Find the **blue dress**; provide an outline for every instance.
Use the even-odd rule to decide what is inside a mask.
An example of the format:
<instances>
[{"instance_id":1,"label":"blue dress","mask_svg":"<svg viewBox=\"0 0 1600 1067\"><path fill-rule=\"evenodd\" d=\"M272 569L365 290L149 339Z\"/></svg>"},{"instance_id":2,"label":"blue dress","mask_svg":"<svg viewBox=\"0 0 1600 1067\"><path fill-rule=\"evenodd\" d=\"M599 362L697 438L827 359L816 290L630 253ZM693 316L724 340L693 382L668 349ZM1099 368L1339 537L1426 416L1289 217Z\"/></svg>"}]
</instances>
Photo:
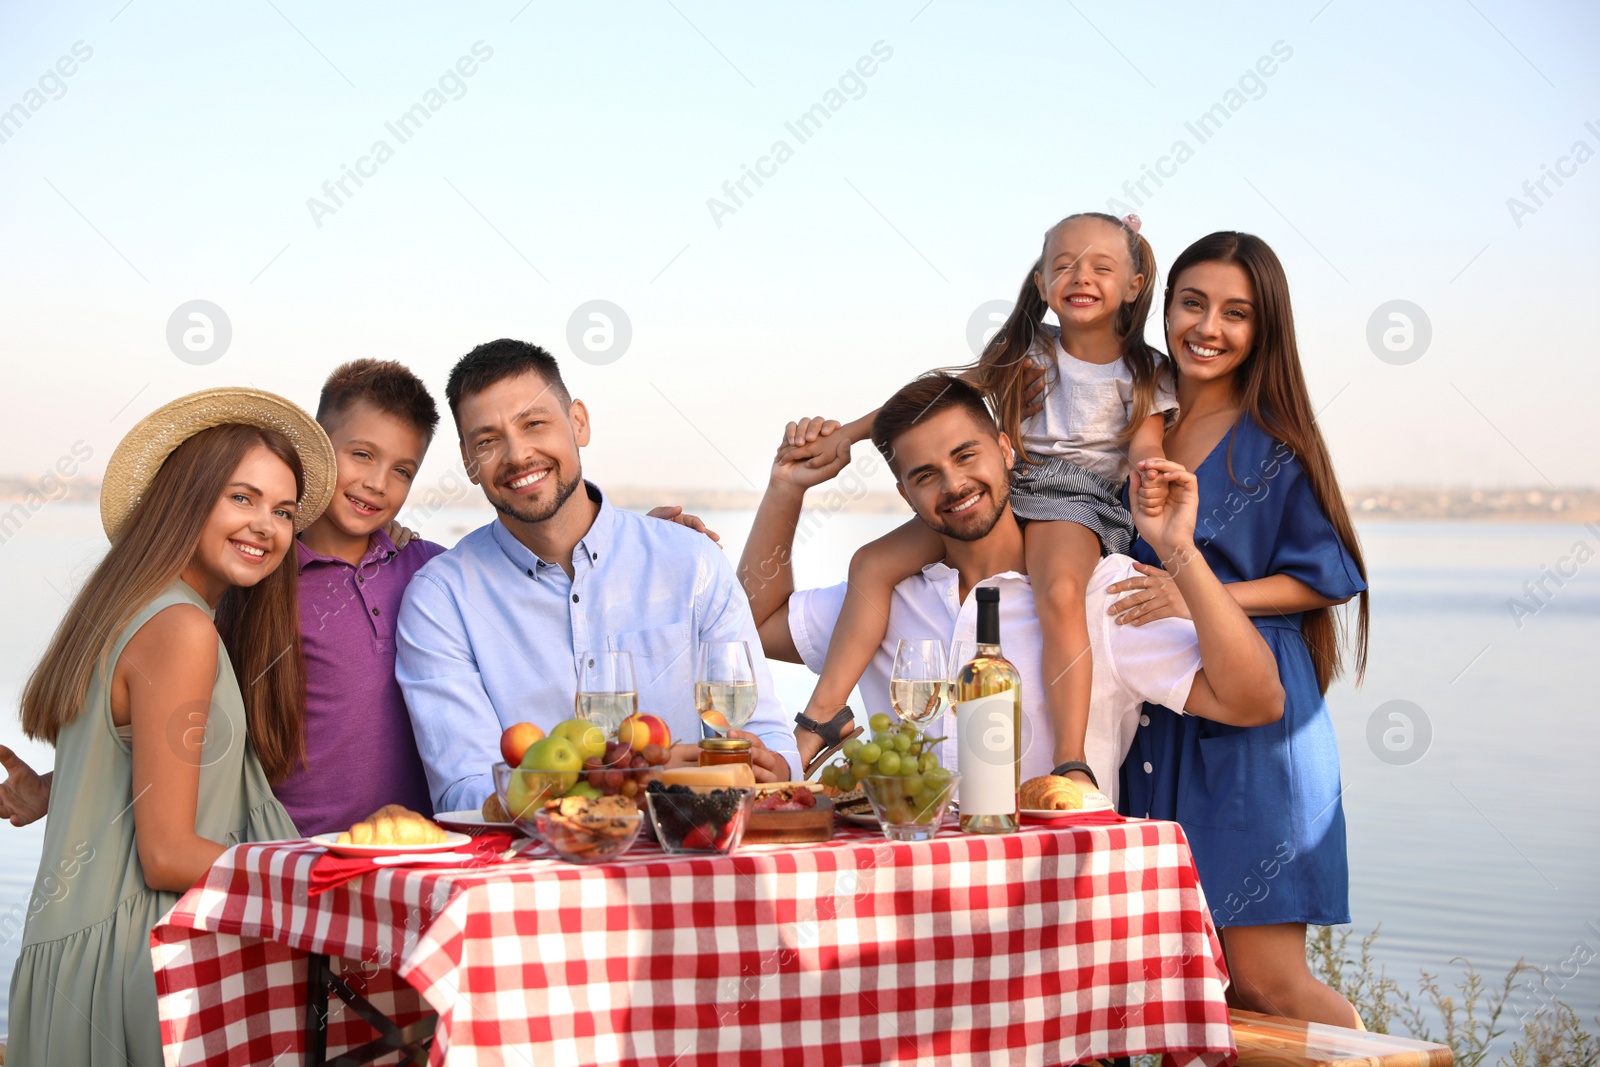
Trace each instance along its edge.
<instances>
[{"instance_id":1,"label":"blue dress","mask_svg":"<svg viewBox=\"0 0 1600 1067\"><path fill-rule=\"evenodd\" d=\"M1120 774L1123 813L1179 821L1189 839L1201 882L1218 927L1295 923L1335 925L1349 922L1346 838L1336 737L1297 615L1255 617L1253 621L1274 653L1285 694L1284 716L1276 723L1238 728L1148 704ZM1221 582L1232 583L1286 573L1332 601L1350 597L1367 587L1291 450L1244 414L1196 471L1201 503L1195 544ZM1139 540L1131 553L1143 563L1161 563L1149 545Z\"/></svg>"}]
</instances>

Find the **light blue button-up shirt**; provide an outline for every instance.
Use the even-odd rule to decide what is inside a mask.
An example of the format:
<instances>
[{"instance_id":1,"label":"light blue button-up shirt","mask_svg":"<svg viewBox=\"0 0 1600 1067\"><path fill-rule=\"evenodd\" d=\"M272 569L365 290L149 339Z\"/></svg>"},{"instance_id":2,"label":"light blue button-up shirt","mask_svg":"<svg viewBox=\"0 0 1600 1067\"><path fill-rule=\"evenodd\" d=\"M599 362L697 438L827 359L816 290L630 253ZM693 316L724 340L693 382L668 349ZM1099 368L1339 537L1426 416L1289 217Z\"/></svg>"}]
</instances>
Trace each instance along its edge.
<instances>
[{"instance_id":1,"label":"light blue button-up shirt","mask_svg":"<svg viewBox=\"0 0 1600 1067\"><path fill-rule=\"evenodd\" d=\"M574 715L579 657L589 650L620 649L632 653L640 711L661 716L677 741L697 740L703 733L692 695L700 645L707 641L744 640L750 648L760 699L747 729L788 760L792 771L799 767L791 726L776 693L746 597L721 549L705 536L680 525L616 509L589 482L584 485L600 506L595 522L573 550L571 579L559 565L539 559L497 520L468 534L455 548L431 560L411 580L399 616L397 670L436 811L478 809L493 790L491 766L500 760L499 737L507 725L529 721L546 730Z\"/></svg>"}]
</instances>

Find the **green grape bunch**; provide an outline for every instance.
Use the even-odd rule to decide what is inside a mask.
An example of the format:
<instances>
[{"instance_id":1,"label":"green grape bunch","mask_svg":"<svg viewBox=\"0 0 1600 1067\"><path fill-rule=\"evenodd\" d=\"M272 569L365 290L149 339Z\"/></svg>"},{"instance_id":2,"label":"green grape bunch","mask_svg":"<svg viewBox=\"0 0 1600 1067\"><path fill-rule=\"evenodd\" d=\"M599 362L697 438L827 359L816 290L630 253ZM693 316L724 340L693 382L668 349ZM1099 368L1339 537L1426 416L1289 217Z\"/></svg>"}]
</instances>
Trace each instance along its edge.
<instances>
[{"instance_id":1,"label":"green grape bunch","mask_svg":"<svg viewBox=\"0 0 1600 1067\"><path fill-rule=\"evenodd\" d=\"M945 738L927 736L914 724L907 722L894 723L888 715L880 712L869 718L870 736L865 741L860 734L846 741L841 750L841 760L825 765L819 778L824 785L847 792L855 788L861 779L870 776L901 777L905 795L912 796L925 791L936 793L944 785L936 779L948 778L951 773L938 762L937 747Z\"/></svg>"}]
</instances>

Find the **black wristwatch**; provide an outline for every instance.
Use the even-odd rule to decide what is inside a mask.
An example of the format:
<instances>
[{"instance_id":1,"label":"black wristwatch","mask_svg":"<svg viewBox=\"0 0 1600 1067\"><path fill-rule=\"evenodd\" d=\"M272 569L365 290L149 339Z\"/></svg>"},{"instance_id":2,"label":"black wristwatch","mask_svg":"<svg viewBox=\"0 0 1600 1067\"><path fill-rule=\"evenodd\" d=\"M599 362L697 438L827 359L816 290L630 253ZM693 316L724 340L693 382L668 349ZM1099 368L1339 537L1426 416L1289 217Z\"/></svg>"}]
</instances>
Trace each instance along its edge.
<instances>
[{"instance_id":1,"label":"black wristwatch","mask_svg":"<svg viewBox=\"0 0 1600 1067\"><path fill-rule=\"evenodd\" d=\"M830 747L840 743L842 732L853 719L853 713L849 706L844 706L827 722L819 722L802 713L796 715L793 720L799 728L815 734L823 739L825 746Z\"/></svg>"},{"instance_id":2,"label":"black wristwatch","mask_svg":"<svg viewBox=\"0 0 1600 1067\"><path fill-rule=\"evenodd\" d=\"M1087 775L1097 790L1100 788L1097 779L1092 769L1087 763L1080 761L1067 761L1055 767L1051 773L1055 776L1065 776L1070 772L1077 771Z\"/></svg>"}]
</instances>

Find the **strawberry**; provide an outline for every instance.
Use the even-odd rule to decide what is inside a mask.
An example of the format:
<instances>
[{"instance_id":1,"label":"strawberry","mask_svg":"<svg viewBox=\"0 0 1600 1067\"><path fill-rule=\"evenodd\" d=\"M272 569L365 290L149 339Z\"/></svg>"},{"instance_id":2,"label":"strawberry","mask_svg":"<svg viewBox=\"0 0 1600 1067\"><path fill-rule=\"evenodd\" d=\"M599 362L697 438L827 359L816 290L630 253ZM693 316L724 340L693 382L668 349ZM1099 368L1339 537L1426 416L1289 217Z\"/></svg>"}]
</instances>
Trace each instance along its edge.
<instances>
[{"instance_id":1,"label":"strawberry","mask_svg":"<svg viewBox=\"0 0 1600 1067\"><path fill-rule=\"evenodd\" d=\"M695 850L711 850L717 848L718 844L709 826L705 824L695 825L684 837L681 848Z\"/></svg>"}]
</instances>

